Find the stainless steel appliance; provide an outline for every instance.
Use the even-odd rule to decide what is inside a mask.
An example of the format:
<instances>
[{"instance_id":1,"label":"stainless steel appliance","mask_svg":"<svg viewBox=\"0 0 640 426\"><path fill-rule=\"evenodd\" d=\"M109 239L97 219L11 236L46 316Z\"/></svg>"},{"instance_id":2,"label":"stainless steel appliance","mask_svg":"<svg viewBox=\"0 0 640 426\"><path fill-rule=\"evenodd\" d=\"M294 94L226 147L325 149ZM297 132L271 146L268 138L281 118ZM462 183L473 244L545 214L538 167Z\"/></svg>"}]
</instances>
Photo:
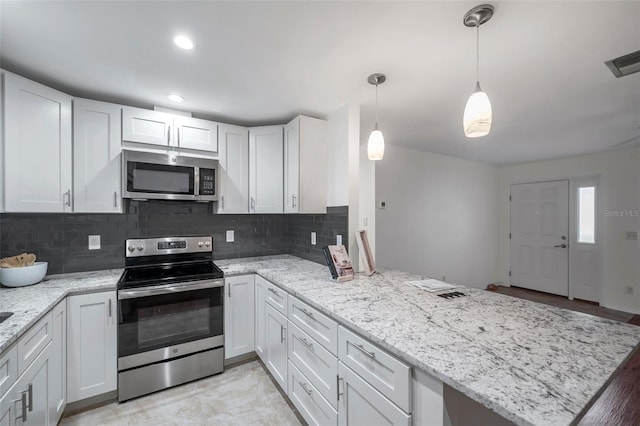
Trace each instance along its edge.
<instances>
[{"instance_id":1,"label":"stainless steel appliance","mask_svg":"<svg viewBox=\"0 0 640 426\"><path fill-rule=\"evenodd\" d=\"M118 283L118 401L122 401L211 375L222 372L224 357L223 312L224 290L223 273L212 261L212 237L178 237L126 240L125 251L125 269Z\"/></svg>"},{"instance_id":2,"label":"stainless steel appliance","mask_svg":"<svg viewBox=\"0 0 640 426\"><path fill-rule=\"evenodd\" d=\"M142 199L187 200L206 202L217 201L218 197L217 191L218 185L217 172L218 160L171 154L162 154L123 150L122 183L122 190L123 198Z\"/></svg>"}]
</instances>

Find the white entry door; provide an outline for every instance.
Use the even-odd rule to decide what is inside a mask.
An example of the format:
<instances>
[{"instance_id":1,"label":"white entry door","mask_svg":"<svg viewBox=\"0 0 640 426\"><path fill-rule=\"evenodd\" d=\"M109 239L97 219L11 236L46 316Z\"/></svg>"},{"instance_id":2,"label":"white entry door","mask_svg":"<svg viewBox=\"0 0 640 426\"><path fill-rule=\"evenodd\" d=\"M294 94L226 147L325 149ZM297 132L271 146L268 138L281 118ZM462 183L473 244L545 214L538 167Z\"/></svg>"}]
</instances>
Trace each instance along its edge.
<instances>
[{"instance_id":1,"label":"white entry door","mask_svg":"<svg viewBox=\"0 0 640 426\"><path fill-rule=\"evenodd\" d=\"M568 266L569 242L568 238L569 222L569 182L565 181L519 184L511 186L511 241L510 245L511 285L560 295L568 296Z\"/></svg>"}]
</instances>

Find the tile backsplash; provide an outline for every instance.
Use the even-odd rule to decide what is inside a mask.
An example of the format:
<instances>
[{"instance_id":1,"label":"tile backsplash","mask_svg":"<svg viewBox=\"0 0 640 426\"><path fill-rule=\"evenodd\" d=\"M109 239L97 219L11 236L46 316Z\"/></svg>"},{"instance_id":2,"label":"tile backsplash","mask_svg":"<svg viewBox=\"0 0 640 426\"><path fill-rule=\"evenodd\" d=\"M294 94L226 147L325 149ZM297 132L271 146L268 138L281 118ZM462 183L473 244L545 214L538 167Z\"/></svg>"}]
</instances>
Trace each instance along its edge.
<instances>
[{"instance_id":1,"label":"tile backsplash","mask_svg":"<svg viewBox=\"0 0 640 426\"><path fill-rule=\"evenodd\" d=\"M291 254L316 262L324 264L321 247L328 244L335 244L336 235L342 235L346 244L348 224L348 207L329 207L326 214L250 214L226 215L212 214L212 204L186 202L149 201L145 202L129 201L125 214L39 213L0 213L0 257L29 252L35 253L40 260L49 262L49 274L117 268L124 267L124 239L164 236L212 235L214 243L214 260L243 257L283 254ZM101 235L101 250L88 250L88 235ZM226 244L226 231L233 229L235 234L235 242ZM316 246L310 244L311 231L318 233Z\"/></svg>"}]
</instances>

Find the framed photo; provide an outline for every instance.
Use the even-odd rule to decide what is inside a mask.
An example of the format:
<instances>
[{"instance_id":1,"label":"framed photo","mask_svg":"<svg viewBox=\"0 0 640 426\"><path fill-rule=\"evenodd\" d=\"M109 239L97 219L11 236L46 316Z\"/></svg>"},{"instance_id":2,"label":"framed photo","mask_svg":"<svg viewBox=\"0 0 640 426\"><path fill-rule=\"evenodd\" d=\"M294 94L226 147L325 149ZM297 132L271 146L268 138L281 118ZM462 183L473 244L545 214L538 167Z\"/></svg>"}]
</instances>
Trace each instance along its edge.
<instances>
[{"instance_id":1,"label":"framed photo","mask_svg":"<svg viewBox=\"0 0 640 426\"><path fill-rule=\"evenodd\" d=\"M361 230L356 232L356 238L359 249L361 259L367 275L371 275L376 272L375 264L369 243L367 237L366 230Z\"/></svg>"}]
</instances>

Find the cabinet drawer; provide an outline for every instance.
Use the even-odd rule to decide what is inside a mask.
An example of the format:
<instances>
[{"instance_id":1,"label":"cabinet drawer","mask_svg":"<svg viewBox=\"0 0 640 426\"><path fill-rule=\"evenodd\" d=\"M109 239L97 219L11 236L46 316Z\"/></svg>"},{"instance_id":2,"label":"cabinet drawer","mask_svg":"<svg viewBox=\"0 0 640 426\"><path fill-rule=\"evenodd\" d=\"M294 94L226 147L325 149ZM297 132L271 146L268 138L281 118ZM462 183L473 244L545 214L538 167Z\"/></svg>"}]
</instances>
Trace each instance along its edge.
<instances>
[{"instance_id":1,"label":"cabinet drawer","mask_svg":"<svg viewBox=\"0 0 640 426\"><path fill-rule=\"evenodd\" d=\"M396 404L407 413L411 413L410 395L411 375L411 370L409 366L371 343L367 340L340 326L338 332L338 358L380 392Z\"/></svg>"},{"instance_id":2,"label":"cabinet drawer","mask_svg":"<svg viewBox=\"0 0 640 426\"><path fill-rule=\"evenodd\" d=\"M290 321L289 324L288 347L288 356L290 361L294 363L299 370L311 381L314 386L334 408L337 408L337 358Z\"/></svg>"},{"instance_id":3,"label":"cabinet drawer","mask_svg":"<svg viewBox=\"0 0 640 426\"><path fill-rule=\"evenodd\" d=\"M337 339L338 335L337 330L338 326L336 322L312 307L290 295L288 302L288 316L290 320L322 345L333 354L337 356Z\"/></svg>"},{"instance_id":4,"label":"cabinet drawer","mask_svg":"<svg viewBox=\"0 0 640 426\"><path fill-rule=\"evenodd\" d=\"M4 352L0 358L0 396L4 394L8 390L18 377L17 354L17 346L13 345L10 349Z\"/></svg>"},{"instance_id":5,"label":"cabinet drawer","mask_svg":"<svg viewBox=\"0 0 640 426\"><path fill-rule=\"evenodd\" d=\"M20 376L52 339L53 328L52 319L52 313L50 310L44 317L33 326L19 339L17 344L18 366L18 374Z\"/></svg>"},{"instance_id":6,"label":"cabinet drawer","mask_svg":"<svg viewBox=\"0 0 640 426\"><path fill-rule=\"evenodd\" d=\"M287 315L287 292L286 292L273 284L267 281L267 288L266 301L271 305L278 311L286 317Z\"/></svg>"},{"instance_id":7,"label":"cabinet drawer","mask_svg":"<svg viewBox=\"0 0 640 426\"><path fill-rule=\"evenodd\" d=\"M290 360L289 362L289 391L288 396L309 425L337 425L337 412L323 397L316 387L310 382Z\"/></svg>"}]
</instances>

